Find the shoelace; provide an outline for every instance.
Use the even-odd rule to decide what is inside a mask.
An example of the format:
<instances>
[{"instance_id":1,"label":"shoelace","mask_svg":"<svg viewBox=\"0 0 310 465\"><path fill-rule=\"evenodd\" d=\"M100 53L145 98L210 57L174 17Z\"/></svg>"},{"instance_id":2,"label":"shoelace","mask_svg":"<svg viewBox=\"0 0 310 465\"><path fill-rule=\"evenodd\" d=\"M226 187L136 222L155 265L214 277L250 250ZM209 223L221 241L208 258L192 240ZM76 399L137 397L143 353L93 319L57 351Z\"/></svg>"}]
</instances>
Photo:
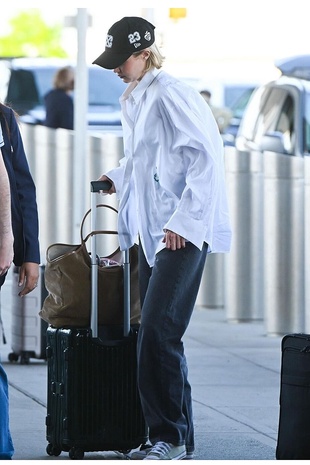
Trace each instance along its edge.
<instances>
[{"instance_id":1,"label":"shoelace","mask_svg":"<svg viewBox=\"0 0 310 465\"><path fill-rule=\"evenodd\" d=\"M171 448L169 444L164 442L157 442L152 448L150 452L148 453L150 454L159 455L157 456L163 455L169 453L169 452Z\"/></svg>"}]
</instances>

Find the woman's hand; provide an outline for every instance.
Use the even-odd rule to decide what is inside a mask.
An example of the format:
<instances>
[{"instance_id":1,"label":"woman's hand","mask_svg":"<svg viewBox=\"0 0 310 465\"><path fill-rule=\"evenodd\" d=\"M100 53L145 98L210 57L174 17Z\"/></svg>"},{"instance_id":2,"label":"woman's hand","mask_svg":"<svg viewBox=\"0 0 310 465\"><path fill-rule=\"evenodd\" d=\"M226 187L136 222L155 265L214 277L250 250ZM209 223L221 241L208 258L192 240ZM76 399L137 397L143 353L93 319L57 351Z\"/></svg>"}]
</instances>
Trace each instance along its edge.
<instances>
[{"instance_id":1,"label":"woman's hand","mask_svg":"<svg viewBox=\"0 0 310 465\"><path fill-rule=\"evenodd\" d=\"M99 191L103 194L105 194L107 193L111 195L111 194L116 193L115 185L114 184L112 180L105 175L103 175L97 180L100 181L109 181L111 183L111 187L109 191Z\"/></svg>"},{"instance_id":2,"label":"woman's hand","mask_svg":"<svg viewBox=\"0 0 310 465\"><path fill-rule=\"evenodd\" d=\"M183 237L174 232L169 230L165 230L165 235L162 242L166 244L166 248L171 250L174 251L178 249L185 248L186 241Z\"/></svg>"}]
</instances>

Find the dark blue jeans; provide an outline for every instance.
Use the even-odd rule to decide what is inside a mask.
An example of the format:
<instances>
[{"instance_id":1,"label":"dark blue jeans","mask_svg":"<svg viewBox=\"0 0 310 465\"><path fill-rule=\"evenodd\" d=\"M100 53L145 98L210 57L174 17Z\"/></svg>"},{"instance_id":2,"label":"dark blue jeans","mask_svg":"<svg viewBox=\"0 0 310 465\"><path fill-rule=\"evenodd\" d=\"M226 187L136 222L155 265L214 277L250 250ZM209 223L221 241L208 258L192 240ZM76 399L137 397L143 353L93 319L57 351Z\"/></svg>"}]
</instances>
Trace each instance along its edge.
<instances>
[{"instance_id":1,"label":"dark blue jeans","mask_svg":"<svg viewBox=\"0 0 310 465\"><path fill-rule=\"evenodd\" d=\"M7 376L3 367L0 362L0 460L7 460L12 458L14 451L11 435L9 427L9 402L8 383ZM0 291L6 277L6 273L4 276L0 276ZM0 316L0 325L1 323L1 314ZM0 305L0 311L1 309L1 303ZM0 296L1 298L1 291Z\"/></svg>"},{"instance_id":2,"label":"dark blue jeans","mask_svg":"<svg viewBox=\"0 0 310 465\"><path fill-rule=\"evenodd\" d=\"M199 288L207 253L207 244L200 250L192 244L187 242L185 248L174 251L165 248L157 254L154 266L150 268L145 259L141 245L139 249L139 276L142 310L141 323L138 339L138 382L143 410L146 422L149 428L149 439L153 443L160 441L168 442L177 445L186 445L188 451L194 451L194 434L191 393L191 387L188 381L188 369L182 339L190 321Z\"/></svg>"},{"instance_id":3,"label":"dark blue jeans","mask_svg":"<svg viewBox=\"0 0 310 465\"><path fill-rule=\"evenodd\" d=\"M12 440L9 427L9 402L8 385L7 376L1 364L0 365L0 460L7 460L12 458L14 451Z\"/></svg>"}]
</instances>

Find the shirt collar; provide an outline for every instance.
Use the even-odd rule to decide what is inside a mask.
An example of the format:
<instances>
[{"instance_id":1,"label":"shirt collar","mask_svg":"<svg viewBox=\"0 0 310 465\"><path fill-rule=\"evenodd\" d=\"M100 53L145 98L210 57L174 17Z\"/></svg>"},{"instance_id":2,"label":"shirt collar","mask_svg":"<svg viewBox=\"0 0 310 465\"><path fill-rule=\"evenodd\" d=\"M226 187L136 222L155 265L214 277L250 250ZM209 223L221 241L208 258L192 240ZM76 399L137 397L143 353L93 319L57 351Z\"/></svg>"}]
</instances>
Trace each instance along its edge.
<instances>
[{"instance_id":1,"label":"shirt collar","mask_svg":"<svg viewBox=\"0 0 310 465\"><path fill-rule=\"evenodd\" d=\"M131 96L135 103L138 103L147 89L161 71L162 70L155 68L153 68L145 74L141 80L142 81L135 81L129 84L129 85L123 94L123 95L120 100L126 100L131 94Z\"/></svg>"}]
</instances>

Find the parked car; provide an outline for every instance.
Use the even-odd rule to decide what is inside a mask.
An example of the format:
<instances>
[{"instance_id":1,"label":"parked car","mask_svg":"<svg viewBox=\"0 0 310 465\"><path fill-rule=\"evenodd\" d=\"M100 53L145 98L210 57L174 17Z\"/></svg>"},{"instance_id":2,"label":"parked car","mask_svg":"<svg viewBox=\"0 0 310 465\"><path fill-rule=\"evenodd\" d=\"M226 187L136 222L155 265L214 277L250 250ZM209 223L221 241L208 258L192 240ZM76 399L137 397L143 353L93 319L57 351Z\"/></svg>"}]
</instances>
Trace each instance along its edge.
<instances>
[{"instance_id":1,"label":"parked car","mask_svg":"<svg viewBox=\"0 0 310 465\"><path fill-rule=\"evenodd\" d=\"M235 99L230 105L232 116L229 123L226 127L222 135L223 139L225 145L234 146L235 142L236 136L238 132L243 115L250 99L253 93L256 89L258 87L253 84L248 84L250 85L239 88L240 92Z\"/></svg>"},{"instance_id":2,"label":"parked car","mask_svg":"<svg viewBox=\"0 0 310 465\"><path fill-rule=\"evenodd\" d=\"M59 59L39 59L17 58L6 62L9 70L6 86L6 91L1 90L5 97L5 102L11 105L17 112L20 116L20 121L31 124L42 124L45 118L44 95L52 88L54 75L58 69L73 63ZM119 98L126 86L114 73L92 64L88 68L89 93L88 98L88 111L87 116L88 126L92 129L100 129L104 127L121 127Z\"/></svg>"},{"instance_id":3,"label":"parked car","mask_svg":"<svg viewBox=\"0 0 310 465\"><path fill-rule=\"evenodd\" d=\"M253 94L245 110L236 139L236 148L240 150L262 151L269 151L301 157L310 154L310 55L303 55L276 61L275 65L281 72L280 77L258 88Z\"/></svg>"}]
</instances>

